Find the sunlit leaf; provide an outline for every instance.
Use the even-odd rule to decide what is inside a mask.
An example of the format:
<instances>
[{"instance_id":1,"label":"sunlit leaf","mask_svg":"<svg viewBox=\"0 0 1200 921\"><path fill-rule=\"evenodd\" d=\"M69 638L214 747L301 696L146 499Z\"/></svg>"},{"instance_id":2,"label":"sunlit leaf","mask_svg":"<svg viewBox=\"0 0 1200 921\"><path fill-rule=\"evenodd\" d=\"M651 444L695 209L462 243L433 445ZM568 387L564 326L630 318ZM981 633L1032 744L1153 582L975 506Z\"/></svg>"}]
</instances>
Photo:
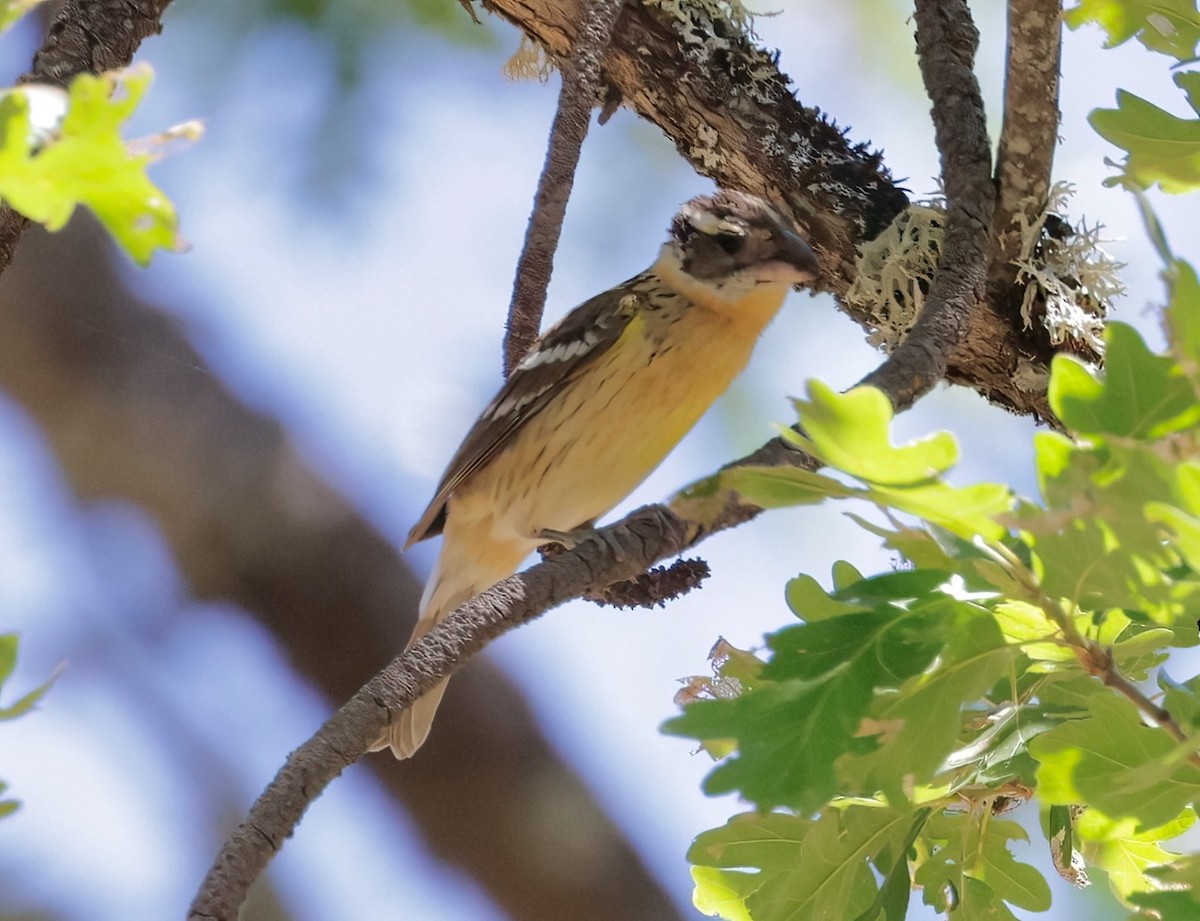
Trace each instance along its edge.
<instances>
[{"instance_id":1,"label":"sunlit leaf","mask_svg":"<svg viewBox=\"0 0 1200 921\"><path fill-rule=\"evenodd\" d=\"M1132 703L1111 693L1092 696L1088 701L1089 717L1067 722L1030 742L1030 751L1041 764L1038 773L1039 797L1047 803L1086 804L1110 816L1133 816L1145 830L1174 820L1200 793L1200 768L1171 761L1178 746L1165 732L1145 725Z\"/></svg>"},{"instance_id":2,"label":"sunlit leaf","mask_svg":"<svg viewBox=\"0 0 1200 921\"><path fill-rule=\"evenodd\" d=\"M115 76L81 74L70 85L70 103L59 137L35 152L26 98L19 88L0 97L0 197L17 211L55 231L64 227L78 205L87 206L130 256L144 265L156 248L178 248L177 219L172 203L145 175L150 156L130 154L120 134L121 125L130 117L150 85L151 73L144 66Z\"/></svg>"},{"instance_id":3,"label":"sunlit leaf","mask_svg":"<svg viewBox=\"0 0 1200 921\"><path fill-rule=\"evenodd\" d=\"M885 850L901 853L914 820L910 814L879 808L853 806L829 811L816 820L781 814L746 814L733 817L726 825L701 834L687 855L692 863L719 871L704 877L704 905L715 909L720 904L735 903L734 919L742 907L754 921L803 921L838 918L853 919L876 903L879 889L868 861Z\"/></svg>"},{"instance_id":4,"label":"sunlit leaf","mask_svg":"<svg viewBox=\"0 0 1200 921\"><path fill-rule=\"evenodd\" d=\"M1197 13L1195 0L1079 0L1078 4L1065 12L1066 22L1072 29L1093 21L1108 33L1106 47L1115 47L1135 36L1148 48L1184 60L1195 56L1197 42L1200 38L1200 17Z\"/></svg>"},{"instance_id":5,"label":"sunlit leaf","mask_svg":"<svg viewBox=\"0 0 1200 921\"><path fill-rule=\"evenodd\" d=\"M1009 848L1010 841L1026 841L1028 836L1021 826L1014 822L993 818L985 820L977 814L959 813L932 817L925 826L924 834L938 843L917 870L914 881L925 888L925 902L941 910L952 909L954 918L989 919L1014 918L1004 902L1033 911L1044 911L1050 906L1050 890L1045 878L1033 867L1015 860Z\"/></svg>"},{"instance_id":6,"label":"sunlit leaf","mask_svg":"<svg viewBox=\"0 0 1200 921\"><path fill-rule=\"evenodd\" d=\"M1113 322L1106 327L1107 354L1104 378L1097 378L1075 359L1060 355L1055 357L1049 391L1052 408L1069 428L1081 434L1102 434L1144 439L1156 437L1194 425L1200 418L1200 404L1190 382L1171 359L1153 354L1133 327Z\"/></svg>"},{"instance_id":7,"label":"sunlit leaf","mask_svg":"<svg viewBox=\"0 0 1200 921\"><path fill-rule=\"evenodd\" d=\"M1157 183L1168 193L1184 193L1200 187L1200 120L1180 118L1125 90L1117 90L1117 109L1095 109L1090 113L1089 122L1102 137L1127 152L1123 181L1135 188L1145 189Z\"/></svg>"},{"instance_id":8,"label":"sunlit leaf","mask_svg":"<svg viewBox=\"0 0 1200 921\"><path fill-rule=\"evenodd\" d=\"M841 395L818 381L809 381L808 399L795 401L804 435L789 431L785 436L828 465L869 483L888 486L907 486L923 483L938 476L954 465L958 457L957 445L950 433L940 432L900 447L891 445L890 432L893 410L886 396L876 388L860 387Z\"/></svg>"}]
</instances>

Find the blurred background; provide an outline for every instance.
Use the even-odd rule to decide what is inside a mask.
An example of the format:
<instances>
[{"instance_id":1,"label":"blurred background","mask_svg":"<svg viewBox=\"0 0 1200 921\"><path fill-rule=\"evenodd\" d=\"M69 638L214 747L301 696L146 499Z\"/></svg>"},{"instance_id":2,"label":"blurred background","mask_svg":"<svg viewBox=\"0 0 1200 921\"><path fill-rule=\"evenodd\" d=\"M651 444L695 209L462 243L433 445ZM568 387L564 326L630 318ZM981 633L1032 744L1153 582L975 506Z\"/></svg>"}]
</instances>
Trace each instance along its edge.
<instances>
[{"instance_id":1,"label":"blurred background","mask_svg":"<svg viewBox=\"0 0 1200 921\"><path fill-rule=\"evenodd\" d=\"M22 634L14 697L65 668L37 712L0 728L0 774L24 806L0 825L0 919L180 919L221 840L290 751L403 644L435 546L397 551L466 429L499 383L503 319L557 94L557 82L509 82L501 69L520 41L516 30L489 16L477 27L454 0L177 2L140 55L158 74L134 134L199 117L208 124L205 140L152 172L178 206L191 249L138 272L83 218L55 237L31 229L0 282L0 631ZM718 636L746 649L788 620L782 585L800 571L826 579L836 558L873 572L891 564L875 540L831 507L774 513L702 546L714 574L702 589L658 611L617 612L574 603L503 639L456 678L428 746L408 764L376 755L355 766L319 800L256 889L246 919L654 919L695 918L684 854L691 837L740 809L733 799L706 800L698 787L711 762L658 731L682 677L708 671L706 654ZM889 168L917 198L934 193L937 158L912 49L908 5L894 1L792 2L755 20L762 43L777 48L801 98L884 150ZM546 322L648 265L679 202L709 190L658 130L623 110L588 138L556 263ZM829 300L795 294L760 346L751 368L625 507L660 498L769 438L810 376L847 387L881 359ZM1133 45L1101 53L1101 34L1067 33L1057 176L1078 186L1070 214L1105 223L1131 292L1117 314L1157 343L1158 266L1128 195L1101 187L1111 150L1085 124L1089 109L1111 105L1118 84L1178 113L1184 105L1162 60ZM940 389L897 422L906 436L948 427L963 445L959 482L998 477L1032 493L1028 443L1034 427L964 392ZM1005 41L1001 4L976 4L983 38L978 66L989 107L998 115ZM1180 201L1152 194L1180 256L1196 258L1197 217ZM0 43L3 84L25 70L42 34L34 16ZM1038 835L1025 858L1050 869Z\"/></svg>"}]
</instances>

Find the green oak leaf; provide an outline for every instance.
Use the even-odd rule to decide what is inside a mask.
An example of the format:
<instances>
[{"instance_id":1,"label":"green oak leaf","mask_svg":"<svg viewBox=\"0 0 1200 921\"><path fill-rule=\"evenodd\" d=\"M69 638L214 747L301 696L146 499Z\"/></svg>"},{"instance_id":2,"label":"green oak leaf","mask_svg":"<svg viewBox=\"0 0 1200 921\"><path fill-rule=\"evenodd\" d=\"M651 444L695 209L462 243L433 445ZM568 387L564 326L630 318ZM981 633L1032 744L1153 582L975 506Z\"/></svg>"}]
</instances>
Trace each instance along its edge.
<instances>
[{"instance_id":1,"label":"green oak leaf","mask_svg":"<svg viewBox=\"0 0 1200 921\"><path fill-rule=\"evenodd\" d=\"M864 491L847 485L827 475L791 467L773 466L744 466L731 468L720 474L720 485L735 491L745 500L766 509L801 505L818 504L829 498L849 498L862 496Z\"/></svg>"},{"instance_id":2,"label":"green oak leaf","mask_svg":"<svg viewBox=\"0 0 1200 921\"><path fill-rule=\"evenodd\" d=\"M689 849L688 858L698 868L710 871L697 877L697 893L694 899L698 907L707 912L722 905L735 909L727 917L748 917L758 921L821 921L833 918L853 919L876 904L879 888L868 862L882 852L901 853L914 819L911 814L853 804L843 809L829 809L816 820L776 813L735 815L725 826L702 833Z\"/></svg>"},{"instance_id":3,"label":"green oak leaf","mask_svg":"<svg viewBox=\"0 0 1200 921\"><path fill-rule=\"evenodd\" d=\"M1149 49L1184 60L1194 57L1197 42L1200 38L1200 18L1197 14L1195 0L1079 0L1079 4L1065 11L1064 18L1070 28L1075 29L1086 23L1094 22L1108 33L1106 47L1115 47L1135 36Z\"/></svg>"},{"instance_id":4,"label":"green oak leaf","mask_svg":"<svg viewBox=\"0 0 1200 921\"><path fill-rule=\"evenodd\" d=\"M910 679L893 694L878 695L859 733L879 737L879 749L860 756L848 755L839 762L838 769L844 789L870 795L881 789L893 804L904 800L904 788L929 783L961 741L964 707L981 698L994 683L1007 672L1019 651L1008 643L989 611L961 602L949 612L943 630L947 642L933 667Z\"/></svg>"},{"instance_id":5,"label":"green oak leaf","mask_svg":"<svg viewBox=\"0 0 1200 921\"><path fill-rule=\"evenodd\" d=\"M829 498L856 498L915 515L967 541L979 535L989 540L998 540L1007 532L994 519L1012 508L1013 498L1008 487L1001 484L983 483L957 488L939 479L903 487L875 485L861 488L849 486L829 476L791 467L747 467L730 468L721 475L722 484L735 491L746 500L764 508L772 508L819 503Z\"/></svg>"},{"instance_id":6,"label":"green oak leaf","mask_svg":"<svg viewBox=\"0 0 1200 921\"><path fill-rule=\"evenodd\" d=\"M1006 533L1006 529L995 521L996 517L1011 509L1014 501L1011 491L1004 484L984 483L955 488L942 480L904 489L880 486L873 487L867 497L870 501L914 515L965 540L979 536L992 541L999 541Z\"/></svg>"},{"instance_id":7,"label":"green oak leaf","mask_svg":"<svg viewBox=\"0 0 1200 921\"><path fill-rule=\"evenodd\" d=\"M873 607L838 599L825 592L818 582L810 576L802 574L788 582L785 588L785 598L790 609L801 619L810 623L844 614L868 611Z\"/></svg>"},{"instance_id":8,"label":"green oak leaf","mask_svg":"<svg viewBox=\"0 0 1200 921\"><path fill-rule=\"evenodd\" d=\"M1094 109L1089 116L1090 125L1106 140L1127 152L1123 176L1109 183L1119 182L1137 189L1145 189L1157 183L1168 193L1184 193L1200 187L1200 120L1180 118L1125 90L1117 90L1117 109Z\"/></svg>"},{"instance_id":9,"label":"green oak leaf","mask_svg":"<svg viewBox=\"0 0 1200 921\"><path fill-rule=\"evenodd\" d=\"M1050 890L1045 878L1033 867L1015 860L1009 848L1009 842L1029 840L1025 830L1015 822L980 816L976 813L947 813L929 818L922 835L933 845L914 875L915 882L924 888L925 903L943 911L952 911L951 917L969 919L1015 919L1005 902L1032 911L1046 911L1050 905Z\"/></svg>"},{"instance_id":10,"label":"green oak leaf","mask_svg":"<svg viewBox=\"0 0 1200 921\"><path fill-rule=\"evenodd\" d=\"M1104 870L1115 893L1123 900L1130 901L1134 894L1154 888L1154 880L1147 875L1147 869L1176 860L1180 855L1163 847L1162 842L1179 836L1192 827L1196 819L1195 811L1189 808L1171 822L1143 833L1136 833L1130 820L1114 821L1093 809L1085 811L1077 824L1078 835L1083 839L1082 852L1088 865Z\"/></svg>"},{"instance_id":11,"label":"green oak leaf","mask_svg":"<svg viewBox=\"0 0 1200 921\"><path fill-rule=\"evenodd\" d=\"M1172 821L1200 794L1200 768L1177 761L1177 745L1164 731L1146 726L1132 703L1111 693L1092 695L1087 701L1088 717L1071 720L1031 741L1030 752L1041 763L1038 772L1038 793L1043 802L1054 804L1086 804L1113 818L1133 817L1142 829L1151 829Z\"/></svg>"},{"instance_id":12,"label":"green oak leaf","mask_svg":"<svg viewBox=\"0 0 1200 921\"><path fill-rule=\"evenodd\" d=\"M69 92L69 107L57 139L34 151L26 98L20 88L0 96L0 198L20 213L54 231L62 228L79 205L87 206L127 253L140 264L146 264L155 248L178 249L177 218L169 199L146 177L150 156L130 153L120 134L120 126L130 117L149 86L151 75L147 68L136 68L115 76L82 74L72 81Z\"/></svg>"},{"instance_id":13,"label":"green oak leaf","mask_svg":"<svg viewBox=\"0 0 1200 921\"><path fill-rule=\"evenodd\" d=\"M943 646L946 626L953 623L954 601L906 610L887 607L787 628L767 638L773 654L762 674L763 686L733 699L695 701L686 706L682 715L666 723L663 731L700 740L736 739L737 752L717 765L705 781L705 790L712 795L736 790L761 808L787 804L801 812L813 812L836 793L834 761L847 752L873 749L875 741L856 737L859 727L879 689L897 686L927 668Z\"/></svg>"},{"instance_id":14,"label":"green oak leaf","mask_svg":"<svg viewBox=\"0 0 1200 921\"><path fill-rule=\"evenodd\" d=\"M1060 355L1054 358L1049 391L1051 405L1058 417L1074 432L1086 435L1111 435L1140 439L1150 439L1193 426L1200 420L1200 403L1189 380L1172 360L1152 353L1135 329L1125 324L1113 322L1106 327L1106 372L1100 380L1075 359Z\"/></svg>"},{"instance_id":15,"label":"green oak leaf","mask_svg":"<svg viewBox=\"0 0 1200 921\"><path fill-rule=\"evenodd\" d=\"M933 480L954 465L958 458L958 448L953 436L946 432L939 432L900 447L891 445L890 432L893 410L888 398L878 389L859 386L841 395L820 381L809 381L808 399L795 401L804 435L788 430L783 436L827 465L871 484L890 486L909 486Z\"/></svg>"}]
</instances>

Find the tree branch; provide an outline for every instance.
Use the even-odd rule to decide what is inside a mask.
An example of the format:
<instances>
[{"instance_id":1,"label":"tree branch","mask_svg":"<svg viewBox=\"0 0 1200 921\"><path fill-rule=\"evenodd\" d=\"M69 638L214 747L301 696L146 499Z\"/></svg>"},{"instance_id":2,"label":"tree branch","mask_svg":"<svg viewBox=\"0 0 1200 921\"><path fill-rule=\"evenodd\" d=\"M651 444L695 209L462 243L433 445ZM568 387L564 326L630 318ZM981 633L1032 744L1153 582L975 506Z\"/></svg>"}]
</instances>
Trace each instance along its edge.
<instances>
[{"instance_id":1,"label":"tree branch","mask_svg":"<svg viewBox=\"0 0 1200 921\"><path fill-rule=\"evenodd\" d=\"M742 25L712 18L719 4L696 1L677 4L630 4L623 14L604 62L605 81L640 115L661 128L695 169L725 187L743 189L772 200L794 220L821 257L822 273L816 287L841 297L856 277L857 247L877 236L907 205L907 195L893 183L878 153L850 141L816 109L799 104L775 54L756 46ZM950 359L946 380L972 388L990 400L1020 414L1052 419L1043 384L1032 388L1016 372L1032 361L1036 370L1047 372L1050 354L1035 331L1028 331L1008 311L986 310L974 315L972 333L986 348L961 350ZM578 0L484 0L485 8L508 19L555 55L564 55L576 37ZM839 306L866 329L873 329L873 319L864 308L839 301Z\"/></svg>"},{"instance_id":2,"label":"tree branch","mask_svg":"<svg viewBox=\"0 0 1200 921\"><path fill-rule=\"evenodd\" d=\"M673 553L688 541L689 526L661 506L640 510L601 532L603 539L593 539L509 578L463 605L377 675L333 715L316 734L288 757L287 762L253 805L247 817L226 840L189 910L189 921L234 921L251 884L294 830L308 805L348 766L364 754L370 741L382 736L390 710L402 710L498 636L591 589L636 576L649 565Z\"/></svg>"},{"instance_id":3,"label":"tree branch","mask_svg":"<svg viewBox=\"0 0 1200 921\"><path fill-rule=\"evenodd\" d=\"M990 229L996 194L991 175L990 146L982 97L972 66L980 38L965 0L917 0L915 8L917 53L925 86L931 100L936 142L941 157L943 186L947 197L947 220L942 249L925 305L911 331L886 361L861 382L889 392L897 409L906 408L945 377L959 346L971 337L975 317L984 302L990 253Z\"/></svg>"},{"instance_id":4,"label":"tree branch","mask_svg":"<svg viewBox=\"0 0 1200 921\"><path fill-rule=\"evenodd\" d=\"M544 167L540 177L521 255L518 261L504 339L504 376L509 376L537 339L556 250L583 142L589 127L591 112L596 103L601 77L601 63L624 0L585 0L578 38L561 67L561 86L556 115L551 130Z\"/></svg>"},{"instance_id":5,"label":"tree branch","mask_svg":"<svg viewBox=\"0 0 1200 921\"><path fill-rule=\"evenodd\" d=\"M1005 305L1005 293L1016 294L1015 303L1020 304L1019 292L1013 292L1016 269L1011 263L1018 255L1022 244L1018 218L1032 219L1047 202L1060 116L1058 105L1061 53L1061 0L1009 0L1004 113L996 165L997 202L992 222L993 256L988 288L996 305Z\"/></svg>"},{"instance_id":6,"label":"tree branch","mask_svg":"<svg viewBox=\"0 0 1200 921\"><path fill-rule=\"evenodd\" d=\"M61 8L33 62L32 69L20 78L20 83L43 82L65 86L76 76L84 72L97 73L127 66L143 39L161 31L161 17L171 0L69 0ZM28 222L6 205L0 204L0 274L11 263L16 246Z\"/></svg>"}]
</instances>

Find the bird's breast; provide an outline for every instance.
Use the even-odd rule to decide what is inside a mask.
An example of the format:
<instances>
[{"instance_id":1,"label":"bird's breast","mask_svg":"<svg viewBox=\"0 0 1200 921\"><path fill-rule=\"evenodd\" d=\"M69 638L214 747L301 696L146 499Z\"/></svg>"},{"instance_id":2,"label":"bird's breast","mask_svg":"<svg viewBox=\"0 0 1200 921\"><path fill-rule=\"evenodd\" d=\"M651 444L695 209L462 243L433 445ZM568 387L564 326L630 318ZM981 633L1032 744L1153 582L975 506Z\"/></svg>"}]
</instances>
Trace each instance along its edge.
<instances>
[{"instance_id":1,"label":"bird's breast","mask_svg":"<svg viewBox=\"0 0 1200 921\"><path fill-rule=\"evenodd\" d=\"M762 310L760 322L733 322L729 316L691 305L679 297L667 297L656 309L639 314L616 342L515 435L510 445L459 489L452 501L453 515L490 517L495 538L531 537L544 529L571 530L606 514L648 476L745 366L757 337L776 310Z\"/></svg>"}]
</instances>

